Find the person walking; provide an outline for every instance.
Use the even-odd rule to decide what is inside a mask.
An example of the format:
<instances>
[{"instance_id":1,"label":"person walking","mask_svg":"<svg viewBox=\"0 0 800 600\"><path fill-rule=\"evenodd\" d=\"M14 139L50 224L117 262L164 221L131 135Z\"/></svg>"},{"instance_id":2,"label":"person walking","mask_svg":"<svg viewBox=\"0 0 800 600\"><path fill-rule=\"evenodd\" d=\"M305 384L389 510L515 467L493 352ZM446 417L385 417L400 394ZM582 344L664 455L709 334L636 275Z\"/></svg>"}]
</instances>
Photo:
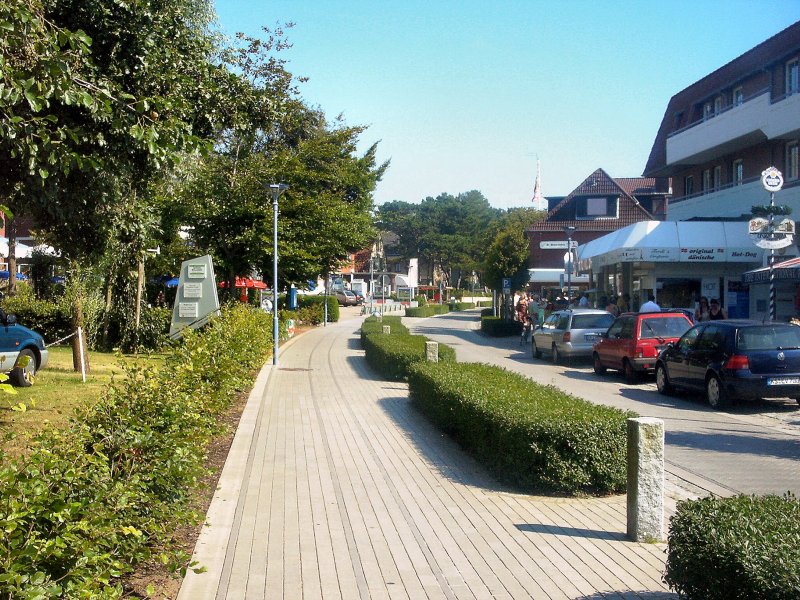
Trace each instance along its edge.
<instances>
[{"instance_id":1,"label":"person walking","mask_svg":"<svg viewBox=\"0 0 800 600\"><path fill-rule=\"evenodd\" d=\"M701 297L700 299L698 308L695 311L695 321L698 322L709 321L709 303L707 297Z\"/></svg>"},{"instance_id":2,"label":"person walking","mask_svg":"<svg viewBox=\"0 0 800 600\"><path fill-rule=\"evenodd\" d=\"M727 318L725 311L720 307L719 302L716 298L710 300L710 306L708 316L708 320L723 320Z\"/></svg>"},{"instance_id":3,"label":"person walking","mask_svg":"<svg viewBox=\"0 0 800 600\"><path fill-rule=\"evenodd\" d=\"M649 294L648 301L641 305L639 311L640 313L655 312L661 312L661 307L656 303L654 294Z\"/></svg>"}]
</instances>

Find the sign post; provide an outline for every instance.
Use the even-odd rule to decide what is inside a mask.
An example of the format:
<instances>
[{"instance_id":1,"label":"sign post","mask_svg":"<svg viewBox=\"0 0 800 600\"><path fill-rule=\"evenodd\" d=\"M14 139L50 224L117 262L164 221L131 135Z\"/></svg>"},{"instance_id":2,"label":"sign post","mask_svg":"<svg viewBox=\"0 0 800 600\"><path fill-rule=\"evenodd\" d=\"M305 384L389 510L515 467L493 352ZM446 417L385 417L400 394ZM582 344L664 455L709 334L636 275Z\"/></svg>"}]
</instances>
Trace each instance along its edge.
<instances>
[{"instance_id":1,"label":"sign post","mask_svg":"<svg viewBox=\"0 0 800 600\"><path fill-rule=\"evenodd\" d=\"M770 193L770 206L753 206L754 218L749 221L748 230L755 244L759 247L771 250L768 261L769 271L769 321L776 321L776 301L775 278L775 249L789 246L793 243L794 223L791 219L784 219L776 224L775 215L785 216L791 213L790 208L785 206L776 206L774 200L775 192L781 191L784 181L781 173L776 167L770 167L761 173L762 186Z\"/></svg>"}]
</instances>

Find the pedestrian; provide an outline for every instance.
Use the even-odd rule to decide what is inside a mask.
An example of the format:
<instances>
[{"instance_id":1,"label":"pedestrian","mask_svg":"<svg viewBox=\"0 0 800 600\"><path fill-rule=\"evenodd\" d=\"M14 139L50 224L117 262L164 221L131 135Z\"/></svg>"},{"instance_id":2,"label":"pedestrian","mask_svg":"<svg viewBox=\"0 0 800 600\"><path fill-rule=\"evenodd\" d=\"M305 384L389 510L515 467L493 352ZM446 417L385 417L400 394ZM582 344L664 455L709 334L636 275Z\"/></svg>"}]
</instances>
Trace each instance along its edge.
<instances>
[{"instance_id":1,"label":"pedestrian","mask_svg":"<svg viewBox=\"0 0 800 600\"><path fill-rule=\"evenodd\" d=\"M709 300L704 296L700 298L699 305L695 311L695 321L698 322L709 321Z\"/></svg>"},{"instance_id":2,"label":"pedestrian","mask_svg":"<svg viewBox=\"0 0 800 600\"><path fill-rule=\"evenodd\" d=\"M579 303L578 301L578 306L582 308L588 308L589 306L589 301L587 293L583 293L580 298Z\"/></svg>"},{"instance_id":3,"label":"pedestrian","mask_svg":"<svg viewBox=\"0 0 800 600\"><path fill-rule=\"evenodd\" d=\"M721 308L718 300L715 298L710 300L710 304L708 316L708 320L723 320L727 318L725 311Z\"/></svg>"},{"instance_id":4,"label":"pedestrian","mask_svg":"<svg viewBox=\"0 0 800 600\"><path fill-rule=\"evenodd\" d=\"M527 313L527 299L525 295L522 295L519 299L516 306L517 318L524 326Z\"/></svg>"},{"instance_id":5,"label":"pedestrian","mask_svg":"<svg viewBox=\"0 0 800 600\"><path fill-rule=\"evenodd\" d=\"M648 297L648 301L642 304L639 310L640 313L657 312L661 312L661 307L656 303L654 294L650 294Z\"/></svg>"},{"instance_id":6,"label":"pedestrian","mask_svg":"<svg viewBox=\"0 0 800 600\"><path fill-rule=\"evenodd\" d=\"M630 310L630 294L624 292L618 299L617 303L620 313L627 312Z\"/></svg>"},{"instance_id":7,"label":"pedestrian","mask_svg":"<svg viewBox=\"0 0 800 600\"><path fill-rule=\"evenodd\" d=\"M264 296L266 297L262 298L261 305L262 310L263 310L268 313L271 313L273 308L273 304L269 297Z\"/></svg>"},{"instance_id":8,"label":"pedestrian","mask_svg":"<svg viewBox=\"0 0 800 600\"><path fill-rule=\"evenodd\" d=\"M620 315L620 311L618 305L616 304L616 300L614 296L611 296L605 308L605 310L616 317Z\"/></svg>"}]
</instances>

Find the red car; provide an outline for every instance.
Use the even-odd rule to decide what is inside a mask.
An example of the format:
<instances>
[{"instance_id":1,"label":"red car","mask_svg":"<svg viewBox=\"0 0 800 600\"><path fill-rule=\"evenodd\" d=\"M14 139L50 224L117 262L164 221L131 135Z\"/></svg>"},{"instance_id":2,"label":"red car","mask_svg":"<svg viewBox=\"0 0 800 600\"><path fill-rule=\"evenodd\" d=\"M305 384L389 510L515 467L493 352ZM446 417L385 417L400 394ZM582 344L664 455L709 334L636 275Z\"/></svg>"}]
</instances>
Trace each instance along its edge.
<instances>
[{"instance_id":1,"label":"red car","mask_svg":"<svg viewBox=\"0 0 800 600\"><path fill-rule=\"evenodd\" d=\"M653 372L659 352L670 342L675 342L694 324L683 312L677 312L625 313L619 316L593 347L593 362L595 374L604 374L608 368L622 371L627 382L634 383L642 373Z\"/></svg>"}]
</instances>

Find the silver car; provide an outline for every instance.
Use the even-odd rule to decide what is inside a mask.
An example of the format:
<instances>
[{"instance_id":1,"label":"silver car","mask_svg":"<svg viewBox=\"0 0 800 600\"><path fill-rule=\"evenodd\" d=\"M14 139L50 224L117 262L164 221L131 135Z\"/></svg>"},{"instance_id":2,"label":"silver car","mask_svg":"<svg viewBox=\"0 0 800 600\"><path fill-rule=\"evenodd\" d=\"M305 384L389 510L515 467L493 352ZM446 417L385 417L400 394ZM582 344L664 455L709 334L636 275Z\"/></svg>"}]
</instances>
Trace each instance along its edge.
<instances>
[{"instance_id":1,"label":"silver car","mask_svg":"<svg viewBox=\"0 0 800 600\"><path fill-rule=\"evenodd\" d=\"M549 352L554 363L558 363L562 357L587 357L592 355L593 344L599 339L601 334L606 332L614 320L614 316L605 310L582 308L575 308L555 311L548 316L543 323L533 331L531 343L533 357L541 358L543 352Z\"/></svg>"}]
</instances>

